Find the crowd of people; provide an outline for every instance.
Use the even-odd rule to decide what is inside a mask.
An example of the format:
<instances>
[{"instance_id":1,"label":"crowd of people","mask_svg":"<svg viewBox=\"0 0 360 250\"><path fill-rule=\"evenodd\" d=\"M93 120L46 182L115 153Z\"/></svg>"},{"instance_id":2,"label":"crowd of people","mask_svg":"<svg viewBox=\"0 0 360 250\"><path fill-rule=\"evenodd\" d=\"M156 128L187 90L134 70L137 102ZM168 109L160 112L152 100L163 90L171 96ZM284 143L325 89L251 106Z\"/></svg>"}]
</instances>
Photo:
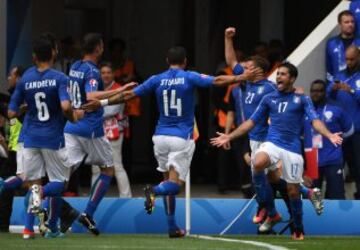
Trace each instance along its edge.
<instances>
[{"instance_id":1,"label":"crowd of people","mask_svg":"<svg viewBox=\"0 0 360 250\"><path fill-rule=\"evenodd\" d=\"M69 50L56 60L61 49L52 34L46 32L33 42L33 57L34 65L25 71L21 66L12 67L8 77L11 99L3 98L5 104L1 109L1 126L10 128L0 136L0 157L10 165L0 177L0 206L9 208L7 213L0 213L4 231L8 227L14 190L25 187L25 228L23 234L24 239L34 238L34 218L38 216L40 230L46 238L62 237L76 219L95 235L99 235L93 216L110 185L112 177L116 177L120 197L131 197L131 189L122 158L122 145L128 124L127 114L140 114L136 108L126 113L126 105L138 106L140 97L154 93L156 97L159 119L153 136L154 154L158 164L157 170L163 173L164 180L156 186L147 185L144 189L146 213L152 214L156 196L162 196L167 220L169 237L182 237L186 234L177 224L175 218L176 198L186 180L195 148L194 135L194 92L197 87L229 86L225 97L226 104L223 109L222 130L211 140L211 144L219 148L218 160L223 166L225 154L234 154L241 178L241 189L247 197L255 197L258 205L257 213L253 216L253 222L259 225L259 233L269 233L282 218L275 205L275 194L279 193L287 206L292 222L290 227L293 239L298 240L304 239L302 198L309 198L319 216L323 210L321 189L322 183L326 179L325 199L345 199L344 180L344 161L348 165L357 188L354 198L360 198L360 157L356 153L360 147L360 63L356 25L356 14L347 10L339 13L338 20L341 33L328 41L326 51L327 80L316 79L311 83L310 98L293 85L298 75L297 67L288 62L284 62L283 48L278 41L272 41L269 46L259 42L253 56L243 57L241 52L234 49L233 39L237 29L230 27L225 30L225 52L226 66L215 77L186 70L187 61L185 48L177 46L169 48L166 59L170 69L152 76L139 85L134 82L136 78L134 63L123 56L125 45L122 40L114 40L111 44L111 62L99 62L105 49L101 35L94 33L86 34L81 42L81 60L74 60L74 52ZM83 213L78 211L62 198L72 175L84 164L92 165L92 187L88 203ZM315 148L318 153L318 177L312 180L304 175L304 166L310 166L304 162L305 148ZM267 76L276 69L276 83L267 80ZM357 2L353 2L352 9L357 8ZM72 42L65 39L64 44ZM10 126L5 126L7 119Z\"/></svg>"}]
</instances>

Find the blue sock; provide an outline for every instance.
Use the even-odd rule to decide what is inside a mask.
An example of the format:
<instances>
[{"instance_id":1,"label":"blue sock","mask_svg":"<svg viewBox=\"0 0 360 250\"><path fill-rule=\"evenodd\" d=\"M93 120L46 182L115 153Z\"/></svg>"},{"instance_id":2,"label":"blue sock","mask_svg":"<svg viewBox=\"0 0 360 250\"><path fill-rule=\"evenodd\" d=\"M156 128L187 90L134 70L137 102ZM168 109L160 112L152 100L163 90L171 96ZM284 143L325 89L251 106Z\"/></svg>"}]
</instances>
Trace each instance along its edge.
<instances>
[{"instance_id":1,"label":"blue sock","mask_svg":"<svg viewBox=\"0 0 360 250\"><path fill-rule=\"evenodd\" d=\"M253 181L256 193L257 193L258 199L258 203L261 204L265 204L265 206L269 216L271 217L275 216L277 212L276 211L274 203L274 197L272 188L269 184L268 182L264 171L262 171L258 173L253 172Z\"/></svg>"},{"instance_id":2,"label":"blue sock","mask_svg":"<svg viewBox=\"0 0 360 250\"><path fill-rule=\"evenodd\" d=\"M88 215L92 217L98 205L102 199L105 195L110 185L112 177L104 174L100 174L100 175L92 187L90 198L88 202L87 206L84 212Z\"/></svg>"},{"instance_id":3,"label":"blue sock","mask_svg":"<svg viewBox=\"0 0 360 250\"><path fill-rule=\"evenodd\" d=\"M269 217L274 217L277 213L276 208L275 210L274 196L272 187L271 187L268 182L266 186L265 185L266 193L266 204L265 206Z\"/></svg>"},{"instance_id":4,"label":"blue sock","mask_svg":"<svg viewBox=\"0 0 360 250\"><path fill-rule=\"evenodd\" d=\"M12 176L8 178L4 181L4 186L2 187L6 190L13 190L17 189L21 187L23 183L23 181L20 177L16 176Z\"/></svg>"},{"instance_id":5,"label":"blue sock","mask_svg":"<svg viewBox=\"0 0 360 250\"><path fill-rule=\"evenodd\" d=\"M158 185L153 187L153 192L154 190L155 195L177 195L180 191L180 185L174 182L170 181L166 181L162 182Z\"/></svg>"},{"instance_id":6,"label":"blue sock","mask_svg":"<svg viewBox=\"0 0 360 250\"><path fill-rule=\"evenodd\" d=\"M307 198L305 199L309 198L310 194L310 189L305 186L301 184L300 187L300 192L303 198Z\"/></svg>"},{"instance_id":7,"label":"blue sock","mask_svg":"<svg viewBox=\"0 0 360 250\"><path fill-rule=\"evenodd\" d=\"M26 195L24 200L25 212L25 229L29 230L33 232L34 230L34 219L35 219L34 215L30 212L29 199L31 194L31 190L29 190Z\"/></svg>"},{"instance_id":8,"label":"blue sock","mask_svg":"<svg viewBox=\"0 0 360 250\"><path fill-rule=\"evenodd\" d=\"M50 182L44 186L43 187L43 196L46 197L52 197L61 195L65 188L65 184L62 182Z\"/></svg>"},{"instance_id":9,"label":"blue sock","mask_svg":"<svg viewBox=\"0 0 360 250\"><path fill-rule=\"evenodd\" d=\"M292 215L294 222L294 228L299 230L303 230L302 216L303 214L302 204L302 200L299 198L295 199L290 199L290 204Z\"/></svg>"},{"instance_id":10,"label":"blue sock","mask_svg":"<svg viewBox=\"0 0 360 250\"><path fill-rule=\"evenodd\" d=\"M163 196L164 207L167 218L168 226L169 230L174 230L178 229L178 227L176 223L175 217L176 201L176 197L173 195L166 195L168 196Z\"/></svg>"},{"instance_id":11,"label":"blue sock","mask_svg":"<svg viewBox=\"0 0 360 250\"><path fill-rule=\"evenodd\" d=\"M48 222L49 228L52 232L56 232L58 231L58 227L57 224L61 209L62 203L62 198L59 196L55 197L50 197L45 200L48 200Z\"/></svg>"}]
</instances>

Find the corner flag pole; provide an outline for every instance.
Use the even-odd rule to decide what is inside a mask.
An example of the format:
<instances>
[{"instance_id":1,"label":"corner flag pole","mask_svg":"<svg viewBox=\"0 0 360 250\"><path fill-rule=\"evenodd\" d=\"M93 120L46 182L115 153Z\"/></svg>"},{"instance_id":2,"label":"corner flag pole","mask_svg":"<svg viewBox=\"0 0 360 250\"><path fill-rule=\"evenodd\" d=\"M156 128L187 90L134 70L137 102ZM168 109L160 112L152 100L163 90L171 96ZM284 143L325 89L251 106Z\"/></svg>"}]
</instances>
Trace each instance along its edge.
<instances>
[{"instance_id":1,"label":"corner flag pole","mask_svg":"<svg viewBox=\"0 0 360 250\"><path fill-rule=\"evenodd\" d=\"M190 169L189 171L186 178L185 189L185 212L186 228L185 226L186 231L186 235L190 235L191 225L191 209L190 204L191 200L190 189Z\"/></svg>"}]
</instances>

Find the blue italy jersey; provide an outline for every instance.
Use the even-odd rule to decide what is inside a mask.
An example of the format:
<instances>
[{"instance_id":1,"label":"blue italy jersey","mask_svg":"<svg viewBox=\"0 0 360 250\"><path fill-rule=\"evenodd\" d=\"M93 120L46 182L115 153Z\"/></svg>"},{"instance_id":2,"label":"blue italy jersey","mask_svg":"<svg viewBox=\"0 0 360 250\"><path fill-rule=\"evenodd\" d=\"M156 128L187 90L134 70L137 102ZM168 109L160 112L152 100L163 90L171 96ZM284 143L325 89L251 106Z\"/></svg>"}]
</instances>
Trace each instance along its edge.
<instances>
[{"instance_id":1,"label":"blue italy jersey","mask_svg":"<svg viewBox=\"0 0 360 250\"><path fill-rule=\"evenodd\" d=\"M244 92L242 96L243 98L243 107L245 119L249 119L253 114L264 96L276 90L276 87L274 83L266 79L264 79L254 83L246 82L246 87ZM250 140L259 141L264 141L267 135L268 129L268 122L266 120L258 122L255 127L249 132L249 136ZM238 75L243 73L243 68L238 64L234 67L233 72L234 74Z\"/></svg>"},{"instance_id":2,"label":"blue italy jersey","mask_svg":"<svg viewBox=\"0 0 360 250\"><path fill-rule=\"evenodd\" d=\"M348 113L344 111L342 107L335 103L330 101L323 105L316 107L316 111L319 117L326 126L329 131L333 133L338 132L343 132L343 136L345 137L349 135L353 132L353 124L351 119ZM336 164L343 164L343 160L342 147L333 145L329 139L320 135L315 131L312 130L313 136L313 146L318 148L318 163L319 167ZM308 128L311 126L306 126L304 127Z\"/></svg>"},{"instance_id":3,"label":"blue italy jersey","mask_svg":"<svg viewBox=\"0 0 360 250\"><path fill-rule=\"evenodd\" d=\"M326 49L326 58L327 80L331 81L335 80L334 78L338 73L346 68L345 51L346 49L342 40L340 36L339 35L329 39L327 42ZM355 37L351 44L357 45L355 46L360 47L360 38Z\"/></svg>"},{"instance_id":4,"label":"blue italy jersey","mask_svg":"<svg viewBox=\"0 0 360 250\"><path fill-rule=\"evenodd\" d=\"M238 85L231 90L231 93L228 107L228 111L232 111L235 112L235 125L238 126L246 120L245 118L243 104L243 90L240 85Z\"/></svg>"},{"instance_id":5,"label":"blue italy jersey","mask_svg":"<svg viewBox=\"0 0 360 250\"><path fill-rule=\"evenodd\" d=\"M214 77L210 76L202 75L195 72L186 71L179 69L170 69L160 74L152 76L142 84L134 89L134 93L138 96L143 96L154 92L156 96L159 113L159 119L156 128L155 135L164 135L175 136L187 139L192 138L193 134L194 120L194 93L195 87L207 87L212 85Z\"/></svg>"},{"instance_id":6,"label":"blue italy jersey","mask_svg":"<svg viewBox=\"0 0 360 250\"><path fill-rule=\"evenodd\" d=\"M284 93L276 91L265 96L262 100L257 109L250 119L257 123L266 121L270 117L270 123L267 137L265 140L271 142L281 148L295 153L302 154L300 137L303 131L304 115L308 115L310 122L318 118L311 101L309 97L299 94L293 92L289 93Z\"/></svg>"},{"instance_id":7,"label":"blue italy jersey","mask_svg":"<svg viewBox=\"0 0 360 250\"><path fill-rule=\"evenodd\" d=\"M336 78L341 81L349 85L353 92L353 94L343 90L332 91L333 85L336 83L332 82L327 85L327 93L328 97L334 100L342 106L350 116L353 120L354 126L356 132L360 132L360 72L358 71L351 75L348 74L346 69L337 74Z\"/></svg>"},{"instance_id":8,"label":"blue italy jersey","mask_svg":"<svg viewBox=\"0 0 360 250\"><path fill-rule=\"evenodd\" d=\"M102 90L102 83L100 77L100 73L96 65L89 61L83 61L79 60L74 63L71 67L69 74L70 78L70 94L73 106L76 109L80 107L87 102L86 93ZM103 108L102 108L90 113L86 112L84 118L75 123L68 121L65 127L65 133L67 133L89 138L93 138L100 137L104 135L103 126Z\"/></svg>"},{"instance_id":9,"label":"blue italy jersey","mask_svg":"<svg viewBox=\"0 0 360 250\"><path fill-rule=\"evenodd\" d=\"M20 104L27 103L28 109L24 119L25 127L23 130L24 147L29 148L37 148L58 149L64 147L64 137L63 132L64 118L61 106L61 101L70 100L67 90L69 79L62 73L53 69L48 69L42 72L39 72L36 67L32 67L26 71L20 81L17 85L14 93L11 98L9 109L18 113Z\"/></svg>"}]
</instances>

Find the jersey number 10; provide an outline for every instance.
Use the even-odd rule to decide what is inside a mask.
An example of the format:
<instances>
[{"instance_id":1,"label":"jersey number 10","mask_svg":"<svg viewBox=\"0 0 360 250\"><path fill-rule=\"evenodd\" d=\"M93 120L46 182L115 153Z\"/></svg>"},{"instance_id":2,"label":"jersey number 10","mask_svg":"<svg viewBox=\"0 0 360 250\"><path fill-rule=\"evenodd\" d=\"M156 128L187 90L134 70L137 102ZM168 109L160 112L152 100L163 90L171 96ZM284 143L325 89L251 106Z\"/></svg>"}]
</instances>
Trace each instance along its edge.
<instances>
[{"instance_id":1,"label":"jersey number 10","mask_svg":"<svg viewBox=\"0 0 360 250\"><path fill-rule=\"evenodd\" d=\"M181 116L182 114L182 101L180 98L176 98L176 90L171 90L170 101L170 105L169 102L168 90L163 90L163 98L164 114L165 116L169 116L169 109L174 109L176 110L176 114L177 116Z\"/></svg>"}]
</instances>

